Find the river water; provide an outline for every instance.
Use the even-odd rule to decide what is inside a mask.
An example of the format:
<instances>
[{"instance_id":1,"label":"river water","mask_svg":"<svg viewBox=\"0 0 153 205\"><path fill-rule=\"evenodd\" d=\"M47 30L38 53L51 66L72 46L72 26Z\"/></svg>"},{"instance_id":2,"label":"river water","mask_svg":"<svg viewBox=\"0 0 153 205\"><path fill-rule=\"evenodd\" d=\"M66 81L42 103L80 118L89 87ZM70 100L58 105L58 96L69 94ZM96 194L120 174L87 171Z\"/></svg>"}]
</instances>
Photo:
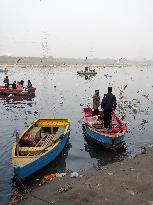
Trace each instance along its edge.
<instances>
[{"instance_id":1,"label":"river water","mask_svg":"<svg viewBox=\"0 0 153 205\"><path fill-rule=\"evenodd\" d=\"M142 146L148 146L153 144L153 136L152 132L153 122L152 118L153 114L153 83L152 79L153 73L153 67L148 67L140 68L136 67L118 68L96 68L97 75L89 78L78 76L76 71L81 69L61 67L52 69L50 68L13 68L9 70L7 74L11 82L23 79L26 85L29 78L36 89L35 97L31 98L16 97L10 96L7 98L0 97L0 204L7 204L14 191L20 189L14 180L14 174L11 162L11 153L12 145L15 141L15 137L13 134L16 129L21 131L36 118L70 118L71 122L71 131L69 141L62 155L53 163L49 165L26 181L24 186L34 186L43 176L52 172L78 171L87 169L98 164L106 164L140 152ZM115 153L88 141L83 137L81 124L82 112L83 107L92 105L92 97L95 89L100 89L101 100L108 86L112 86L117 99L118 105L116 112L127 124L129 129L125 136L126 147L123 150ZM5 74L0 72L0 83L2 86Z\"/></svg>"}]
</instances>

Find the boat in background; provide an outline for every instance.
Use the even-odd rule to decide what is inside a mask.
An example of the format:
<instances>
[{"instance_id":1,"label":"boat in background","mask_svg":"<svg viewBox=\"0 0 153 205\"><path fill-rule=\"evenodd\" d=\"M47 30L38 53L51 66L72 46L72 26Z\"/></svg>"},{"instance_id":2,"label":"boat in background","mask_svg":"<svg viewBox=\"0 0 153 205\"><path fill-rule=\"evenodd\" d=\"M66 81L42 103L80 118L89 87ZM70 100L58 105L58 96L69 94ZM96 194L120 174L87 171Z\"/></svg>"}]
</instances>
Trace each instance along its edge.
<instances>
[{"instance_id":1,"label":"boat in background","mask_svg":"<svg viewBox=\"0 0 153 205\"><path fill-rule=\"evenodd\" d=\"M77 74L80 75L90 75L94 76L98 73L95 71L95 68L93 69L90 68L90 66L86 66L84 70L83 72L83 70L79 71L77 71Z\"/></svg>"},{"instance_id":2,"label":"boat in background","mask_svg":"<svg viewBox=\"0 0 153 205\"><path fill-rule=\"evenodd\" d=\"M35 87L29 88L20 88L14 89L11 87L6 88L5 86L0 86L0 95L11 95L9 94L16 95L31 95L35 94L36 87L35 89Z\"/></svg>"},{"instance_id":3,"label":"boat in background","mask_svg":"<svg viewBox=\"0 0 153 205\"><path fill-rule=\"evenodd\" d=\"M12 162L14 169L15 175L19 178L23 180L25 179L32 174L44 167L49 163L53 161L62 151L66 144L68 140L70 131L70 120L68 119L38 119L31 124L21 135L17 135L16 140L16 141L13 146L12 151Z\"/></svg>"},{"instance_id":4,"label":"boat in background","mask_svg":"<svg viewBox=\"0 0 153 205\"><path fill-rule=\"evenodd\" d=\"M90 138L92 140L107 148L110 148L115 149L124 145L124 136L127 130L127 126L123 124L122 123L118 116L113 112L112 113L112 127L113 128L109 129L104 128L103 123L103 112L101 111L98 116L92 116L93 112L91 108L88 107L83 109L83 128L84 134Z\"/></svg>"},{"instance_id":5,"label":"boat in background","mask_svg":"<svg viewBox=\"0 0 153 205\"><path fill-rule=\"evenodd\" d=\"M79 71L77 71L77 74L80 75L92 75L94 76L98 73L93 71L91 72Z\"/></svg>"},{"instance_id":6,"label":"boat in background","mask_svg":"<svg viewBox=\"0 0 153 205\"><path fill-rule=\"evenodd\" d=\"M8 69L6 68L0 68L0 73L7 73L8 71Z\"/></svg>"},{"instance_id":7,"label":"boat in background","mask_svg":"<svg viewBox=\"0 0 153 205\"><path fill-rule=\"evenodd\" d=\"M3 68L0 68L0 73L5 73L6 74L8 72L7 65L6 63Z\"/></svg>"}]
</instances>

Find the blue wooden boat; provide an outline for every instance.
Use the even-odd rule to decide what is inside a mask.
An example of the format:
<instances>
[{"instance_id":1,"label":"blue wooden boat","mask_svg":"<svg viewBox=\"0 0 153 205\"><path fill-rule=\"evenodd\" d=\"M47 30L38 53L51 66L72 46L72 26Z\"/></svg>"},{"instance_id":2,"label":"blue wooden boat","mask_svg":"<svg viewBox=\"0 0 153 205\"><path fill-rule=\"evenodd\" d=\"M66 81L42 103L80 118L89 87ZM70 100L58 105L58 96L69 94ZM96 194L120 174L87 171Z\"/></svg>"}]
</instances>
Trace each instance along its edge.
<instances>
[{"instance_id":1,"label":"blue wooden boat","mask_svg":"<svg viewBox=\"0 0 153 205\"><path fill-rule=\"evenodd\" d=\"M19 178L23 180L25 179L32 174L44 167L49 163L53 161L61 152L67 143L70 131L70 121L67 119L38 119L31 124L17 139L13 146L12 153L12 162L14 169L15 174Z\"/></svg>"},{"instance_id":2,"label":"blue wooden boat","mask_svg":"<svg viewBox=\"0 0 153 205\"><path fill-rule=\"evenodd\" d=\"M83 128L84 134L90 138L92 140L107 148L112 148L112 149L120 147L124 144L124 135L127 130L127 126L122 124L121 120L118 117L113 111L112 116L112 128L110 129L105 129L103 125L103 113L101 112L100 111L98 116L92 116L92 109L90 108L84 108L83 111L84 115L83 120Z\"/></svg>"}]
</instances>

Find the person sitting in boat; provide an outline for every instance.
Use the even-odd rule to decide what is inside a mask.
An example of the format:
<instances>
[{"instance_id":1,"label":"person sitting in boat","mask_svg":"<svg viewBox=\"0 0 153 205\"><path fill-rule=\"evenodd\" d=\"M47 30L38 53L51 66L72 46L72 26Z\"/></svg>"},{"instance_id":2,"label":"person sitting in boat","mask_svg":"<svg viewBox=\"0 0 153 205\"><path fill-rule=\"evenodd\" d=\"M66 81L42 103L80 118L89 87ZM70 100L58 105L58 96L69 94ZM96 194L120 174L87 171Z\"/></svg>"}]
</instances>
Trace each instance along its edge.
<instances>
[{"instance_id":1,"label":"person sitting in boat","mask_svg":"<svg viewBox=\"0 0 153 205\"><path fill-rule=\"evenodd\" d=\"M5 89L9 88L9 80L8 76L6 76L3 82L5 83Z\"/></svg>"},{"instance_id":2,"label":"person sitting in boat","mask_svg":"<svg viewBox=\"0 0 153 205\"><path fill-rule=\"evenodd\" d=\"M88 67L86 65L85 70L85 72L88 72Z\"/></svg>"},{"instance_id":3,"label":"person sitting in boat","mask_svg":"<svg viewBox=\"0 0 153 205\"><path fill-rule=\"evenodd\" d=\"M14 81L12 85L12 89L17 89L16 85L16 81Z\"/></svg>"},{"instance_id":4,"label":"person sitting in boat","mask_svg":"<svg viewBox=\"0 0 153 205\"><path fill-rule=\"evenodd\" d=\"M101 103L101 109L103 110L104 118L103 116L104 123L104 127L107 128L111 128L112 117L111 115L112 111L116 109L117 103L116 104L116 99L115 95L112 94L112 87L108 87L108 92L106 95L105 93Z\"/></svg>"},{"instance_id":5,"label":"person sitting in boat","mask_svg":"<svg viewBox=\"0 0 153 205\"><path fill-rule=\"evenodd\" d=\"M19 83L19 85L23 88L24 81L22 79Z\"/></svg>"},{"instance_id":6,"label":"person sitting in boat","mask_svg":"<svg viewBox=\"0 0 153 205\"><path fill-rule=\"evenodd\" d=\"M16 86L17 89L22 89L22 87L19 83L19 81L17 81Z\"/></svg>"},{"instance_id":7,"label":"person sitting in boat","mask_svg":"<svg viewBox=\"0 0 153 205\"><path fill-rule=\"evenodd\" d=\"M95 94L93 96L93 110L94 108L93 116L98 115L99 111L100 101L99 90L95 90Z\"/></svg>"},{"instance_id":8,"label":"person sitting in boat","mask_svg":"<svg viewBox=\"0 0 153 205\"><path fill-rule=\"evenodd\" d=\"M30 88L32 88L32 84L30 80L28 80L28 84L27 86L28 90Z\"/></svg>"}]
</instances>

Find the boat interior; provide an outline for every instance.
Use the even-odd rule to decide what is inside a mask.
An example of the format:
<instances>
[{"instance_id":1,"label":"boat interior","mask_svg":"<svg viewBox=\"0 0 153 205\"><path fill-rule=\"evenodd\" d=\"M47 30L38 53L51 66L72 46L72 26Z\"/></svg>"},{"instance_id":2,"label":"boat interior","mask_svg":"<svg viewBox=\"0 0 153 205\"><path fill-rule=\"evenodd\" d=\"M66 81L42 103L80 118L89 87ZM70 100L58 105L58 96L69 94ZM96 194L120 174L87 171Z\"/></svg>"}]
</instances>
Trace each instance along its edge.
<instances>
[{"instance_id":1,"label":"boat interior","mask_svg":"<svg viewBox=\"0 0 153 205\"><path fill-rule=\"evenodd\" d=\"M121 132L125 129L126 129L119 119L118 118L113 112L112 116L112 120L110 128L106 129L105 127L104 129L103 113L100 111L98 116L93 116L93 111L89 108L84 108L84 122L89 126L99 132L112 134Z\"/></svg>"},{"instance_id":2,"label":"boat interior","mask_svg":"<svg viewBox=\"0 0 153 205\"><path fill-rule=\"evenodd\" d=\"M19 139L18 146L18 150L16 147L16 155L19 156L25 156L29 155L29 156L42 154L43 153L47 151L48 151L49 147L52 147L64 134L66 130L68 123L62 123L58 125L55 124L57 123L52 123L43 121L39 121L32 126L25 132L23 134Z\"/></svg>"}]
</instances>

